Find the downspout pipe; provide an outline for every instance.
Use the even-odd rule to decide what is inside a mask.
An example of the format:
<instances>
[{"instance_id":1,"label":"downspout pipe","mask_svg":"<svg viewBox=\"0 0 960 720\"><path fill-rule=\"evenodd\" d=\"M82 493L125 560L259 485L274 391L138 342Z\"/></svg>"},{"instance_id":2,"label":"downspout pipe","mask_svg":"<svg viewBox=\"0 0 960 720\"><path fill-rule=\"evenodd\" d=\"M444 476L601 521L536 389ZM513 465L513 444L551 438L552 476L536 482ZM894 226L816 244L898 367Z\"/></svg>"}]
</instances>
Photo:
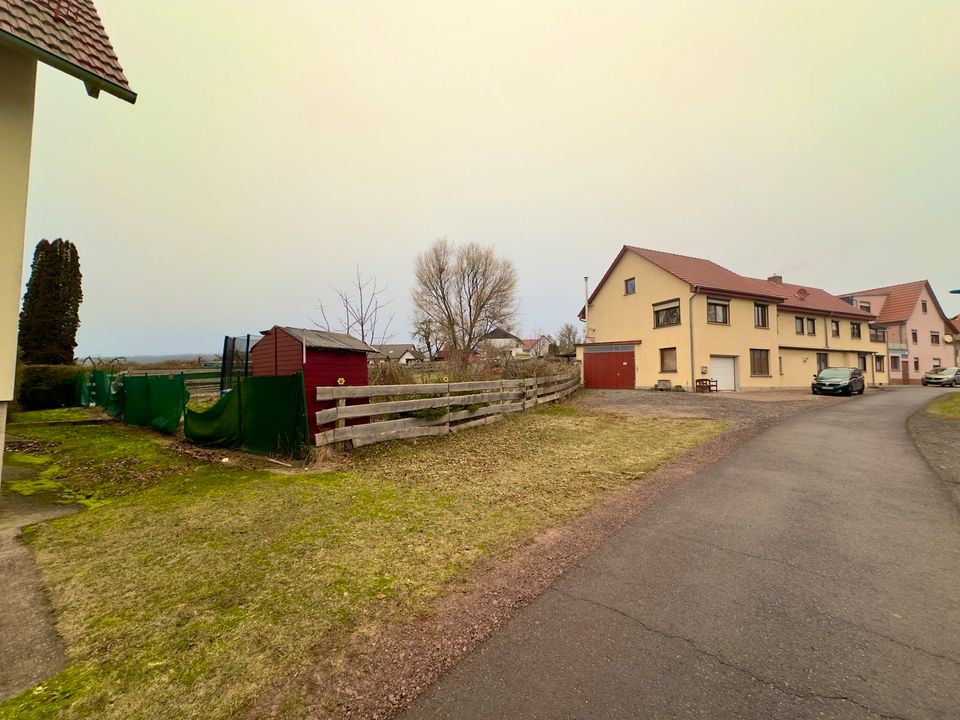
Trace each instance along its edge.
<instances>
[{"instance_id":1,"label":"downspout pipe","mask_svg":"<svg viewBox=\"0 0 960 720\"><path fill-rule=\"evenodd\" d=\"M690 343L690 361L691 383L691 392L695 392L696 387L695 356L694 326L693 319L693 301L700 291L700 285L695 285L688 302L688 316Z\"/></svg>"},{"instance_id":2,"label":"downspout pipe","mask_svg":"<svg viewBox=\"0 0 960 720\"><path fill-rule=\"evenodd\" d=\"M585 299L584 310L584 320L585 324L584 339L584 344L589 342L590 327L589 324L589 280L588 276L584 276L584 295Z\"/></svg>"}]
</instances>

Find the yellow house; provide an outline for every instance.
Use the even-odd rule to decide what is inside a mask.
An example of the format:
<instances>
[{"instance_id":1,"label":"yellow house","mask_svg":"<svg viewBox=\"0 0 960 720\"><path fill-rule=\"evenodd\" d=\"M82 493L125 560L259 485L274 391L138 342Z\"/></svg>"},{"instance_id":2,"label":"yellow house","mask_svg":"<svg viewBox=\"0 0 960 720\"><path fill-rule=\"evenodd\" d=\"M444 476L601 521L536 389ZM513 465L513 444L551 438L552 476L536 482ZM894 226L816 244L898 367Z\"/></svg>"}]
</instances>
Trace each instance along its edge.
<instances>
[{"instance_id":1,"label":"yellow house","mask_svg":"<svg viewBox=\"0 0 960 720\"><path fill-rule=\"evenodd\" d=\"M812 377L823 367L860 367L870 385L887 385L885 338L882 329L870 329L874 316L820 289L786 283L777 275L765 280L741 276L708 260L624 245L579 314L587 323L584 343L577 348L586 387L642 388L676 386L693 389L698 379L715 381L718 390L759 390L809 388Z\"/></svg>"},{"instance_id":2,"label":"yellow house","mask_svg":"<svg viewBox=\"0 0 960 720\"><path fill-rule=\"evenodd\" d=\"M0 3L0 451L3 446L7 407L13 396L17 333L32 135L37 61L43 62L83 81L90 96L95 97L104 91L132 103L137 99L125 77L91 0L7 0Z\"/></svg>"}]
</instances>

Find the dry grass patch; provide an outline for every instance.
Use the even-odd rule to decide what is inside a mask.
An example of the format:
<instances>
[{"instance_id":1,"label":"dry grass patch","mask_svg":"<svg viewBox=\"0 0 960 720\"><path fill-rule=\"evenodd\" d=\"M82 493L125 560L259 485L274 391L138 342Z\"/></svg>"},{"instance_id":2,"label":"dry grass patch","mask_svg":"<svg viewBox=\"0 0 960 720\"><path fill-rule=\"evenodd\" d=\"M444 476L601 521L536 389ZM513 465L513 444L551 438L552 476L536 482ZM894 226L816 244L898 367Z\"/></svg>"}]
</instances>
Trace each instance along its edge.
<instances>
[{"instance_id":1,"label":"dry grass patch","mask_svg":"<svg viewBox=\"0 0 960 720\"><path fill-rule=\"evenodd\" d=\"M108 505L37 526L25 534L50 588L60 631L68 643L70 664L64 672L0 705L0 718L236 718L248 713L265 695L275 699L283 717L301 717L305 711L300 688L284 684L308 667L320 668L318 694L344 659L344 649L355 636L428 610L432 601L483 563L503 556L542 530L582 512L603 497L724 430L724 423L704 420L655 420L591 413L564 406L524 414L449 437L375 446L354 454L339 472L291 474L236 470L190 458L173 460L145 434L97 427L75 428L68 443L43 449L66 487L76 472L93 493L91 467L109 471L109 461L97 466L93 453L110 460L119 441L138 467L155 463L161 476L145 487L132 479L129 493L108 476L101 479L112 500Z\"/></svg>"}]
</instances>

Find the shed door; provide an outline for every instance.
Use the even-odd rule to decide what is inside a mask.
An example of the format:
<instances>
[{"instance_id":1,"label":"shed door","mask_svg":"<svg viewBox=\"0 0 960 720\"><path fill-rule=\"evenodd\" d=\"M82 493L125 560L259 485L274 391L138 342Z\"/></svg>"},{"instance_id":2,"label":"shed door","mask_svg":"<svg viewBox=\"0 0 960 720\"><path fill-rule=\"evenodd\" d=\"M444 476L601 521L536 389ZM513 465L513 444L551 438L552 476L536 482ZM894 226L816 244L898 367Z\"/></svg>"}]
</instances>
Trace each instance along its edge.
<instances>
[{"instance_id":1,"label":"shed door","mask_svg":"<svg viewBox=\"0 0 960 720\"><path fill-rule=\"evenodd\" d=\"M710 368L711 378L717 381L717 388L721 391L732 391L736 390L736 359L732 357L710 356Z\"/></svg>"},{"instance_id":2,"label":"shed door","mask_svg":"<svg viewBox=\"0 0 960 720\"><path fill-rule=\"evenodd\" d=\"M610 345L612 346L584 347L584 385L588 388L619 389L634 389L635 383L634 347L630 345Z\"/></svg>"}]
</instances>

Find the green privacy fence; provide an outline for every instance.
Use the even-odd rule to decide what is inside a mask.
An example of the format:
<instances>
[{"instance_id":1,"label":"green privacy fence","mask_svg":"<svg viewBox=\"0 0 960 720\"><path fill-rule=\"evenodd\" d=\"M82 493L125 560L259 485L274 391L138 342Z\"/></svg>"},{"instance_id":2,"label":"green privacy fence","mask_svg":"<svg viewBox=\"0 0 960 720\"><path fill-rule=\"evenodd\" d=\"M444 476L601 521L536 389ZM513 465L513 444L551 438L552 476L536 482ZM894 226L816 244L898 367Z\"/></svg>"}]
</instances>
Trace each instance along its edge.
<instances>
[{"instance_id":1,"label":"green privacy fence","mask_svg":"<svg viewBox=\"0 0 960 720\"><path fill-rule=\"evenodd\" d=\"M96 370L89 374L80 372L77 383L77 403L82 406L96 405L128 425L151 428L170 434L176 433L189 396L182 376L171 377L153 376L131 376L111 371Z\"/></svg>"},{"instance_id":2,"label":"green privacy fence","mask_svg":"<svg viewBox=\"0 0 960 720\"><path fill-rule=\"evenodd\" d=\"M303 373L294 375L275 377L250 377L239 380L231 391L222 397L218 403L204 412L186 411L184 429L187 441L211 447L233 447L256 453L279 453L302 458L309 450L309 439Z\"/></svg>"}]
</instances>

